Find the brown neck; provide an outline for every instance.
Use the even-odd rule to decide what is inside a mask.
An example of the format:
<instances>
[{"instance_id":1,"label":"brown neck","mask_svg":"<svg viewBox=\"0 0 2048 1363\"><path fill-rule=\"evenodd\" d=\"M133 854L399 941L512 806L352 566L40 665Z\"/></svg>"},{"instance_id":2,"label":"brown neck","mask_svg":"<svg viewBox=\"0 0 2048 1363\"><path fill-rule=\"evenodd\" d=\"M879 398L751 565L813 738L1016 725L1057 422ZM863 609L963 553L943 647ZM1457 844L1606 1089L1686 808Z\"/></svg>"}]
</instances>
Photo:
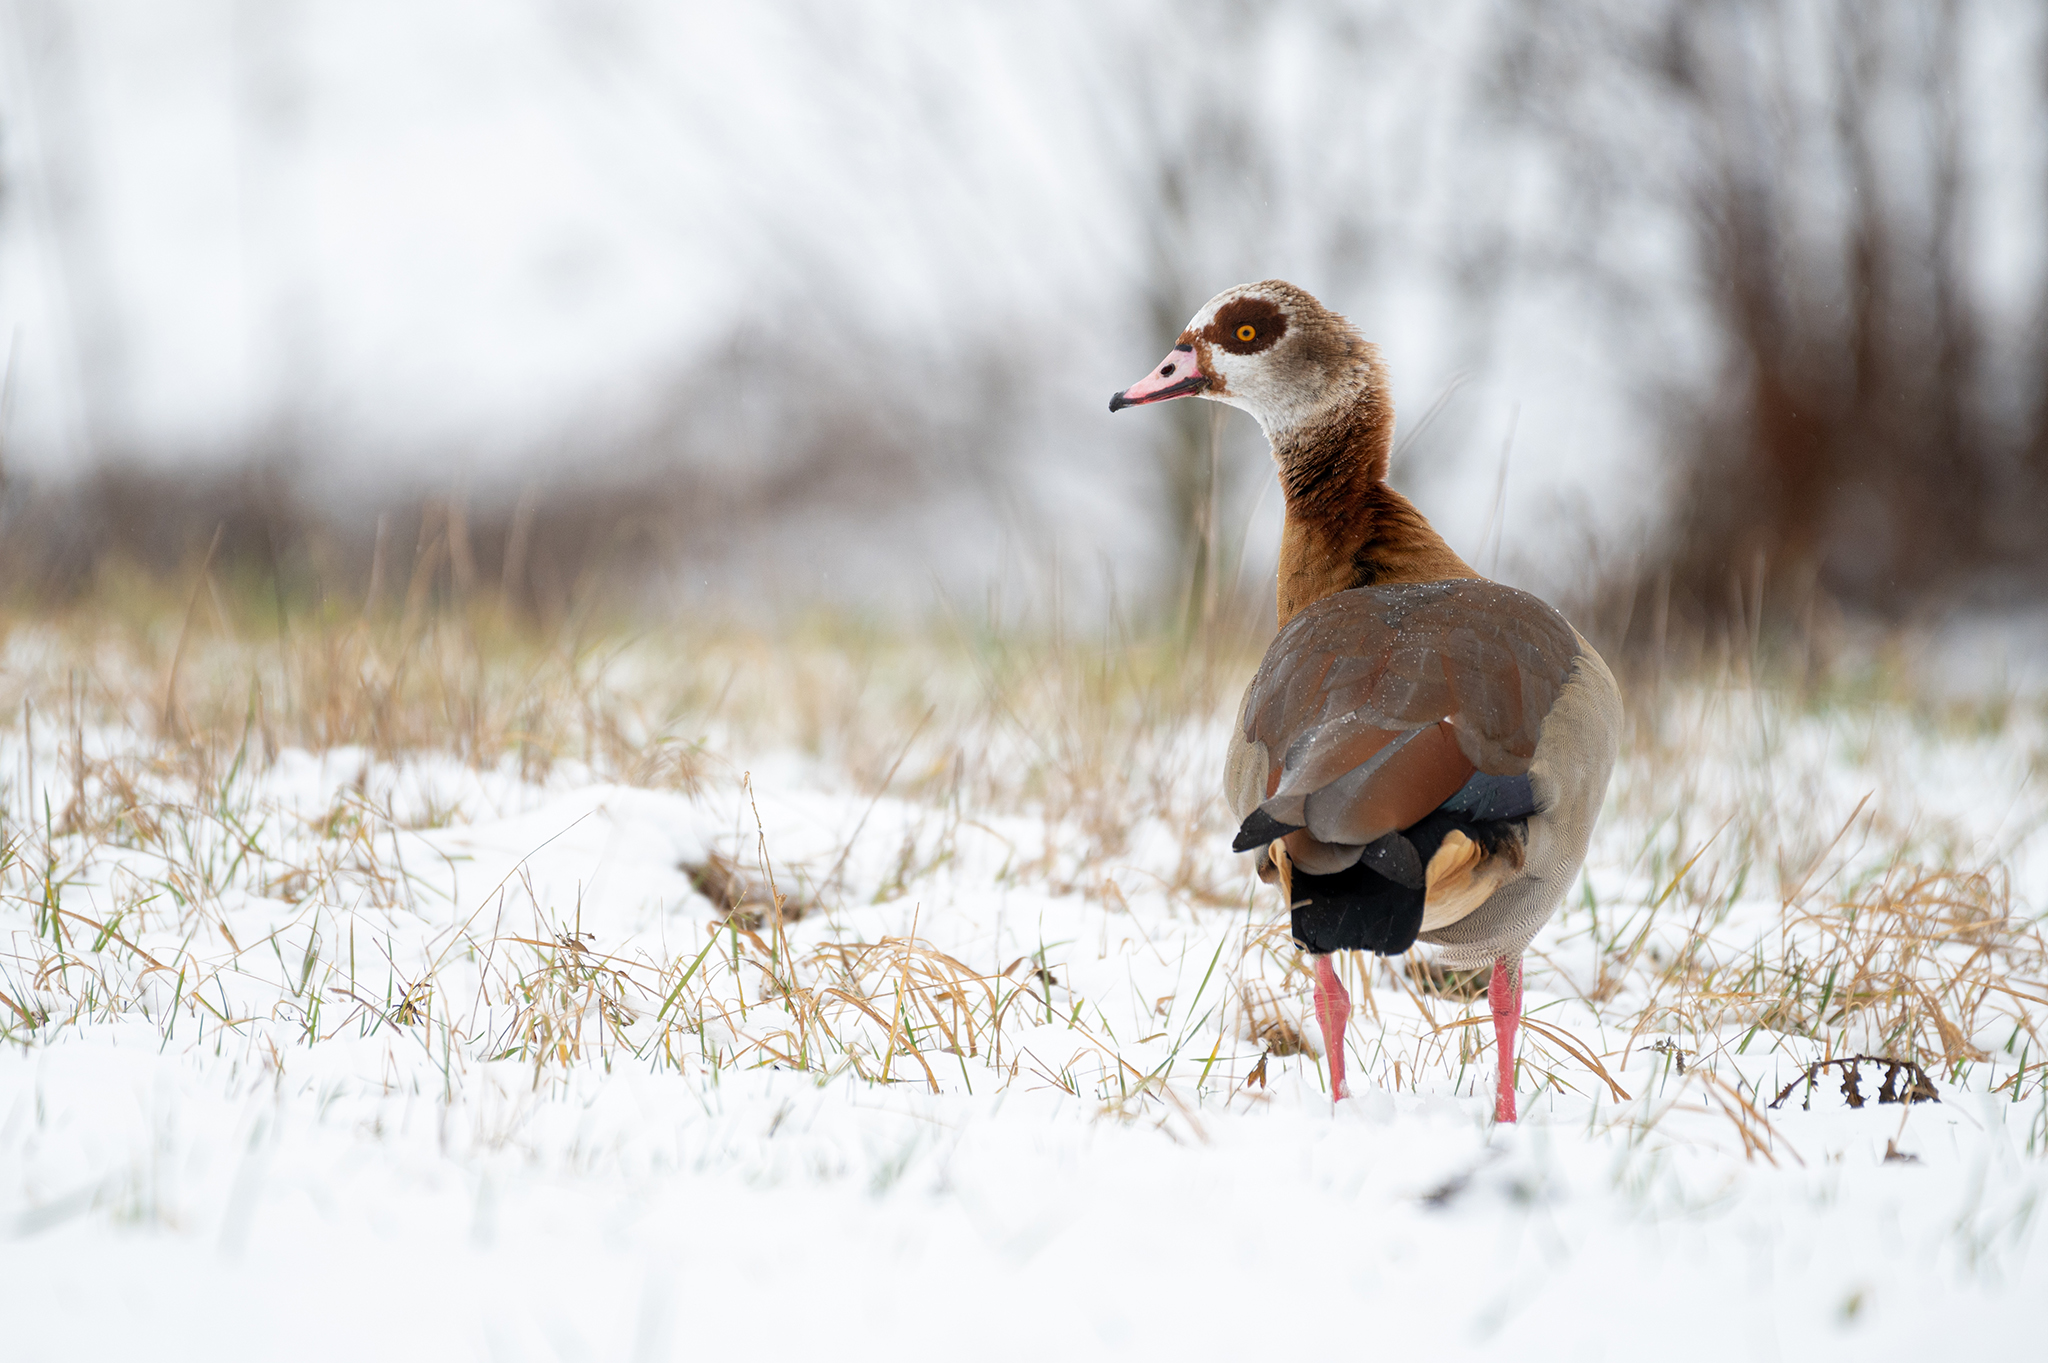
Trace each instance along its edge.
<instances>
[{"instance_id":1,"label":"brown neck","mask_svg":"<svg viewBox=\"0 0 2048 1363\"><path fill-rule=\"evenodd\" d=\"M1344 590L1378 584L1425 582L1481 576L1456 554L1414 505L1385 482L1392 436L1392 412L1381 385L1375 384L1341 417L1284 433L1272 443L1287 503L1276 591L1280 625L1314 601Z\"/></svg>"}]
</instances>

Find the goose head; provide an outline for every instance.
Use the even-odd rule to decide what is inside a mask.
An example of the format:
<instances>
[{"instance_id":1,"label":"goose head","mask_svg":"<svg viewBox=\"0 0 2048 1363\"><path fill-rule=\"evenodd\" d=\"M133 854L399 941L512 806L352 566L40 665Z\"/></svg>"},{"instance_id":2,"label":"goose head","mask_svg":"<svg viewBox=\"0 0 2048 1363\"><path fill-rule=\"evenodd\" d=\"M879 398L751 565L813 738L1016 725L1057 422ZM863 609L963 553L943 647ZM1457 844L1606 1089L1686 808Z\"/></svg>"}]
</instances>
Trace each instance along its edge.
<instances>
[{"instance_id":1,"label":"goose head","mask_svg":"<svg viewBox=\"0 0 2048 1363\"><path fill-rule=\"evenodd\" d=\"M1196 313L1165 360L1141 381L1111 397L1110 411L1193 395L1239 407L1254 416L1269 439L1346 414L1365 396L1384 398L1383 371L1377 352L1344 317L1329 310L1303 290L1277 279L1233 287L1215 296Z\"/></svg>"}]
</instances>

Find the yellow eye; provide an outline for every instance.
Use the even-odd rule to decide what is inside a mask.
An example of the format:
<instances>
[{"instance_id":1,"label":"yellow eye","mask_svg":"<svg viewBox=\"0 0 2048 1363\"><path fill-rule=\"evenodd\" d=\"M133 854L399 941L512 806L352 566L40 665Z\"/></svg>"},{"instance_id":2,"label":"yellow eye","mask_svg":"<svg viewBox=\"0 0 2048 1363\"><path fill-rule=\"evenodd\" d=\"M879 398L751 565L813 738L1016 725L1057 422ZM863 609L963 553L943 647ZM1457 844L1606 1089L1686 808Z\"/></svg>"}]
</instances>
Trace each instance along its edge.
<instances>
[{"instance_id":1,"label":"yellow eye","mask_svg":"<svg viewBox=\"0 0 2048 1363\"><path fill-rule=\"evenodd\" d=\"M1236 332L1237 339L1243 342L1249 342L1255 339L1257 333L1254 326L1247 324L1239 327Z\"/></svg>"}]
</instances>

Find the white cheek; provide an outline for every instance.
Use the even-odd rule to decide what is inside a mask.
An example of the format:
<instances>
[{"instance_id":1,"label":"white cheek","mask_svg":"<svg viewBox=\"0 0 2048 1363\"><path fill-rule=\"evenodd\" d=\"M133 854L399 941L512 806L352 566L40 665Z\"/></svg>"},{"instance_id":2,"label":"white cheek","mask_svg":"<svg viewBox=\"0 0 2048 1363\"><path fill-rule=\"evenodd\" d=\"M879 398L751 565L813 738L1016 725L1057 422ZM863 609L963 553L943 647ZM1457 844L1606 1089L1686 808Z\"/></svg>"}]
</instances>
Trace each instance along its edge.
<instances>
[{"instance_id":1,"label":"white cheek","mask_svg":"<svg viewBox=\"0 0 2048 1363\"><path fill-rule=\"evenodd\" d=\"M1253 396L1258 386L1257 366L1246 364L1243 357L1234 356L1218 347L1212 347L1210 353L1210 366L1220 378L1232 398L1248 398Z\"/></svg>"},{"instance_id":2,"label":"white cheek","mask_svg":"<svg viewBox=\"0 0 2048 1363\"><path fill-rule=\"evenodd\" d=\"M1227 393L1210 395L1217 400L1242 409L1254 416L1268 436L1298 423L1314 405L1312 396L1281 381L1273 366L1263 356L1234 356L1217 349L1212 352L1211 369L1222 379Z\"/></svg>"},{"instance_id":3,"label":"white cheek","mask_svg":"<svg viewBox=\"0 0 2048 1363\"><path fill-rule=\"evenodd\" d=\"M1260 363L1256 357L1233 356L1218 351L1219 361L1214 362L1232 397L1240 399L1240 404L1252 408L1270 407L1281 395L1272 382L1269 367Z\"/></svg>"},{"instance_id":4,"label":"white cheek","mask_svg":"<svg viewBox=\"0 0 2048 1363\"><path fill-rule=\"evenodd\" d=\"M1243 357L1233 357L1219 349L1212 351L1211 368L1222 381L1225 392L1207 394L1214 400L1247 412L1257 419L1262 429L1271 434L1268 419L1271 396L1263 391L1262 374L1257 366L1246 363Z\"/></svg>"}]
</instances>

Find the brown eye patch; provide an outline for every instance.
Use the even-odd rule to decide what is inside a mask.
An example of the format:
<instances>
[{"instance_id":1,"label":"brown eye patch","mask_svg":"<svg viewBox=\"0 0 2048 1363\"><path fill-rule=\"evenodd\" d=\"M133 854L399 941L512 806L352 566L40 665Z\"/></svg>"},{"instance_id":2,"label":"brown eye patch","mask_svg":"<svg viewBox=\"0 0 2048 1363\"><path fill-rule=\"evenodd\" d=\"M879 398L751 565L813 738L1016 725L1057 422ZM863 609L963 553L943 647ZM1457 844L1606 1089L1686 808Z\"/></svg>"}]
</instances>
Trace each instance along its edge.
<instances>
[{"instance_id":1,"label":"brown eye patch","mask_svg":"<svg viewBox=\"0 0 2048 1363\"><path fill-rule=\"evenodd\" d=\"M1234 299L1219 309L1213 321L1202 333L1205 339L1231 353L1243 355L1258 353L1271 347L1284 335L1287 327L1286 316L1277 305L1263 298L1253 296Z\"/></svg>"}]
</instances>

